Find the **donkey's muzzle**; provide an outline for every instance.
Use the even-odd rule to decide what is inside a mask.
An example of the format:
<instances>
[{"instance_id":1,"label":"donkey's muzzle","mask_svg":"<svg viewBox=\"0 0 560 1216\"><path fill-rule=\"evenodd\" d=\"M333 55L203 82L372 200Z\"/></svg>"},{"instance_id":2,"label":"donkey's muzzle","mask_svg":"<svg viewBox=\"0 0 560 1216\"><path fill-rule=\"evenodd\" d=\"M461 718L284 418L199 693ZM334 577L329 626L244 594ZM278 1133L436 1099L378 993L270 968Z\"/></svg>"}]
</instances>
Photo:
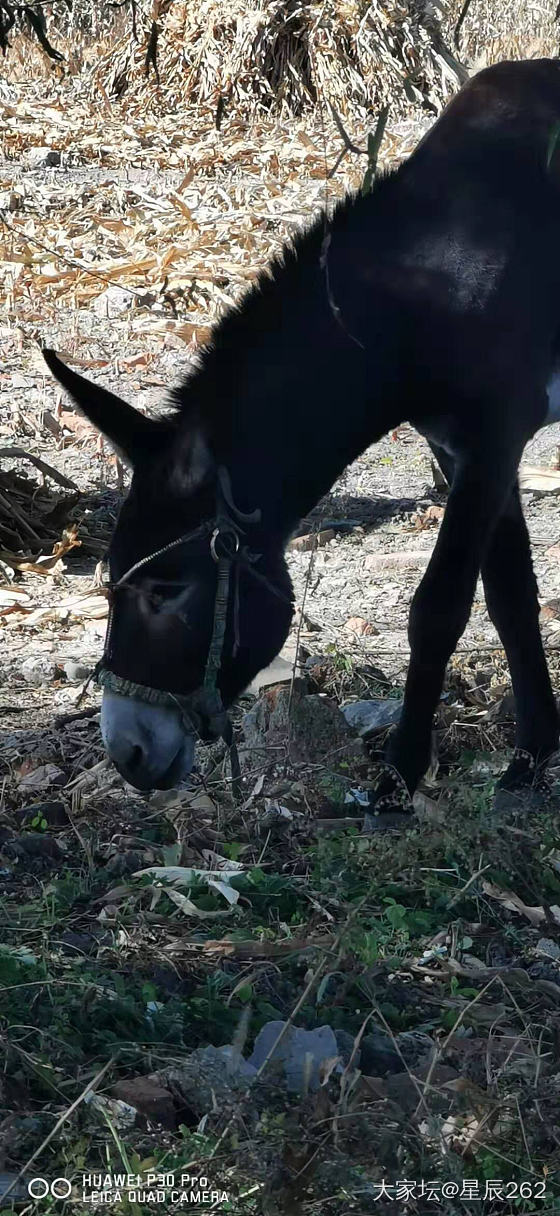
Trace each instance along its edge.
<instances>
[{"instance_id":1,"label":"donkey's muzzle","mask_svg":"<svg viewBox=\"0 0 560 1216\"><path fill-rule=\"evenodd\" d=\"M192 772L195 752L195 735L185 730L184 718L179 708L156 705L104 690L101 714L101 729L104 745L109 756L124 779L139 790L164 789L175 787Z\"/></svg>"}]
</instances>

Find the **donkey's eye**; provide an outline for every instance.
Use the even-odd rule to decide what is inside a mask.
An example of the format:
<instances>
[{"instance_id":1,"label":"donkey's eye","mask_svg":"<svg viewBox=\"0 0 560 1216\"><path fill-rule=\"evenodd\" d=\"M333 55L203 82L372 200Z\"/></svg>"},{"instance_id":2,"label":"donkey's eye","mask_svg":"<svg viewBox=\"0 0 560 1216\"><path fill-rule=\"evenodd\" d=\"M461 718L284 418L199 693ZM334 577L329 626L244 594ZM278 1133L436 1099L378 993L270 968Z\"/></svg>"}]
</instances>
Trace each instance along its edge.
<instances>
[{"instance_id":1,"label":"donkey's eye","mask_svg":"<svg viewBox=\"0 0 560 1216\"><path fill-rule=\"evenodd\" d=\"M176 585L172 587L164 584L153 584L146 592L146 601L150 611L158 615L176 615L182 617L188 600L191 598L192 588L185 589Z\"/></svg>"},{"instance_id":2,"label":"donkey's eye","mask_svg":"<svg viewBox=\"0 0 560 1216\"><path fill-rule=\"evenodd\" d=\"M154 586L138 589L139 595L143 608L150 613L160 612L164 602L164 598L161 592Z\"/></svg>"}]
</instances>

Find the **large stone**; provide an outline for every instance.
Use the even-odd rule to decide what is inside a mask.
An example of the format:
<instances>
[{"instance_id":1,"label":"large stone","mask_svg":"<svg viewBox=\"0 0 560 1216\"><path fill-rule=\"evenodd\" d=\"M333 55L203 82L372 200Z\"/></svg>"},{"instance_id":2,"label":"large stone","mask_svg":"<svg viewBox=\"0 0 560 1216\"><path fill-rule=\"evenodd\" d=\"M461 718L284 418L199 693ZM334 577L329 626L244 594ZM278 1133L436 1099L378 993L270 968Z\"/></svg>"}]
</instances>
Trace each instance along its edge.
<instances>
[{"instance_id":1,"label":"large stone","mask_svg":"<svg viewBox=\"0 0 560 1216\"><path fill-rule=\"evenodd\" d=\"M25 832L2 845L6 857L17 859L24 870L28 862L34 862L45 863L50 866L60 863L65 859L65 851L54 837L46 833L34 832Z\"/></svg>"},{"instance_id":2,"label":"large stone","mask_svg":"<svg viewBox=\"0 0 560 1216\"><path fill-rule=\"evenodd\" d=\"M419 1065L431 1060L435 1049L434 1044L430 1037L418 1031L399 1032L394 1038L383 1031L377 1029L364 1036L361 1042L361 1070L365 1075L378 1076L401 1073L405 1066L413 1070Z\"/></svg>"},{"instance_id":3,"label":"large stone","mask_svg":"<svg viewBox=\"0 0 560 1216\"><path fill-rule=\"evenodd\" d=\"M398 722L402 713L402 701L395 699L386 699L384 700L365 700L353 702L344 706L341 710L347 723L363 738L367 738L378 732Z\"/></svg>"},{"instance_id":4,"label":"large stone","mask_svg":"<svg viewBox=\"0 0 560 1216\"><path fill-rule=\"evenodd\" d=\"M68 815L65 804L59 800L49 800L47 801L39 801L28 804L14 812L14 816L19 822L29 826L35 826L40 825L42 830L44 824L50 827L65 827L68 823Z\"/></svg>"},{"instance_id":5,"label":"large stone","mask_svg":"<svg viewBox=\"0 0 560 1216\"><path fill-rule=\"evenodd\" d=\"M103 318L115 319L127 312L134 306L136 299L134 293L117 285L110 285L96 297L91 306L96 315Z\"/></svg>"},{"instance_id":6,"label":"large stone","mask_svg":"<svg viewBox=\"0 0 560 1216\"><path fill-rule=\"evenodd\" d=\"M58 670L56 663L49 655L32 655L23 661L21 668L21 673L26 682L37 687L45 686L51 683L57 678Z\"/></svg>"},{"instance_id":7,"label":"large stone","mask_svg":"<svg viewBox=\"0 0 560 1216\"><path fill-rule=\"evenodd\" d=\"M291 763L313 764L342 759L348 754L356 755L358 741L334 701L318 694L305 695L300 685L290 698L290 688L277 686L267 690L242 721L245 744L244 758L253 764L267 758L283 760L289 744L289 759Z\"/></svg>"},{"instance_id":8,"label":"large stone","mask_svg":"<svg viewBox=\"0 0 560 1216\"><path fill-rule=\"evenodd\" d=\"M239 1092L246 1090L256 1077L256 1068L231 1045L216 1047L211 1045L194 1051L176 1067L170 1067L153 1076L158 1082L171 1088L179 1101L198 1118L226 1104L233 1104L238 1100Z\"/></svg>"},{"instance_id":9,"label":"large stone","mask_svg":"<svg viewBox=\"0 0 560 1216\"><path fill-rule=\"evenodd\" d=\"M334 1064L335 1071L341 1073L340 1052L333 1029L327 1025L309 1031L295 1026L289 1026L280 1042L275 1046L280 1033L287 1024L281 1021L272 1021L263 1027L256 1038L253 1052L248 1063L258 1070L269 1056L268 1068L276 1069L289 1091L301 1094L318 1089L321 1083L323 1068L330 1068L333 1061L338 1058L338 1063Z\"/></svg>"},{"instance_id":10,"label":"large stone","mask_svg":"<svg viewBox=\"0 0 560 1216\"><path fill-rule=\"evenodd\" d=\"M537 943L536 948L536 952L544 957L556 960L560 960L560 947L554 940L547 938L541 938Z\"/></svg>"},{"instance_id":11,"label":"large stone","mask_svg":"<svg viewBox=\"0 0 560 1216\"><path fill-rule=\"evenodd\" d=\"M361 1058L361 1071L366 1075L378 1077L383 1077L390 1073L392 1074L401 1072L403 1068L403 1063L400 1055L391 1036L380 1030L375 1030L363 1036L360 1044Z\"/></svg>"},{"instance_id":12,"label":"large stone","mask_svg":"<svg viewBox=\"0 0 560 1216\"><path fill-rule=\"evenodd\" d=\"M174 1130L177 1125L177 1116L174 1099L170 1091L150 1076L140 1077L120 1081L113 1087L113 1093L116 1098L135 1110L149 1121L160 1125L169 1130Z\"/></svg>"},{"instance_id":13,"label":"large stone","mask_svg":"<svg viewBox=\"0 0 560 1216\"><path fill-rule=\"evenodd\" d=\"M172 1066L155 1073L120 1082L113 1088L113 1095L127 1103L149 1120L171 1129L184 1119L185 1108L197 1119L227 1105L233 1109L239 1098L239 1093L247 1089L256 1076L256 1069L249 1064L232 1045L217 1047L210 1045L193 1051L178 1065Z\"/></svg>"}]
</instances>

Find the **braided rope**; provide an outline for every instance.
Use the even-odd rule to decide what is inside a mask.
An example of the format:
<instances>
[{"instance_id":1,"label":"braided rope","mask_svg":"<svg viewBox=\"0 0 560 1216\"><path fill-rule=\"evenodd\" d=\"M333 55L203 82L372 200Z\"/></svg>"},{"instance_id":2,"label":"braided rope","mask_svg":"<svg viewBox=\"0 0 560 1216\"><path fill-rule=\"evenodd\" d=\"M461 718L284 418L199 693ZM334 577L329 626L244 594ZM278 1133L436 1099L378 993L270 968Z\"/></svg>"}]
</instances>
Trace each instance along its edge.
<instances>
[{"instance_id":1,"label":"braided rope","mask_svg":"<svg viewBox=\"0 0 560 1216\"><path fill-rule=\"evenodd\" d=\"M543 806L548 809L555 809L556 803L553 794L551 778L546 769L545 763L538 764L532 754L526 750L519 747L515 747L506 771L498 784L498 788L508 791L530 786L541 798Z\"/></svg>"},{"instance_id":2,"label":"braided rope","mask_svg":"<svg viewBox=\"0 0 560 1216\"><path fill-rule=\"evenodd\" d=\"M413 806L409 791L402 776L394 766L387 761L379 761L375 766L374 775L369 785L372 792L381 789L385 791L368 809L368 816L374 819L379 816L383 816L390 812L400 813L409 816L413 810Z\"/></svg>"},{"instance_id":3,"label":"braided rope","mask_svg":"<svg viewBox=\"0 0 560 1216\"><path fill-rule=\"evenodd\" d=\"M191 542L205 535L209 535L212 529L212 524L207 520L204 524L153 552L133 564L117 582L112 589L113 591L121 587L124 583L128 581L132 575L149 563L168 552L183 544Z\"/></svg>"}]
</instances>

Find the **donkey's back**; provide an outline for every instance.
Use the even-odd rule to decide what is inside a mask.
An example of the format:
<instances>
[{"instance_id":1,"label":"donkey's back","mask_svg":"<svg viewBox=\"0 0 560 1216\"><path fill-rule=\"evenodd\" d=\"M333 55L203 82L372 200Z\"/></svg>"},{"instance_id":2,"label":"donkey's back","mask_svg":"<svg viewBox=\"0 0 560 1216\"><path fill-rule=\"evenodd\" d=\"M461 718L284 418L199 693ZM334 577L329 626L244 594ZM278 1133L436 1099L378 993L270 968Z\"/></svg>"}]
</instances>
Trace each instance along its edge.
<instances>
[{"instance_id":1,"label":"donkey's back","mask_svg":"<svg viewBox=\"0 0 560 1216\"><path fill-rule=\"evenodd\" d=\"M510 415L517 409L523 417L522 430L529 433L560 412L560 402L550 400L551 367L560 355L560 61L538 60L495 65L474 77L449 104L443 115L397 172L380 181L372 197L345 203L333 222L332 277L349 328L360 336L366 333L367 316L392 318L400 355L399 391L410 396L406 417L429 435L431 420L446 414L451 428L464 434L478 427L480 416L494 410L496 426L502 426L499 396ZM384 336L394 352L394 337L387 322ZM372 343L373 361L379 358L379 347Z\"/></svg>"}]
</instances>

